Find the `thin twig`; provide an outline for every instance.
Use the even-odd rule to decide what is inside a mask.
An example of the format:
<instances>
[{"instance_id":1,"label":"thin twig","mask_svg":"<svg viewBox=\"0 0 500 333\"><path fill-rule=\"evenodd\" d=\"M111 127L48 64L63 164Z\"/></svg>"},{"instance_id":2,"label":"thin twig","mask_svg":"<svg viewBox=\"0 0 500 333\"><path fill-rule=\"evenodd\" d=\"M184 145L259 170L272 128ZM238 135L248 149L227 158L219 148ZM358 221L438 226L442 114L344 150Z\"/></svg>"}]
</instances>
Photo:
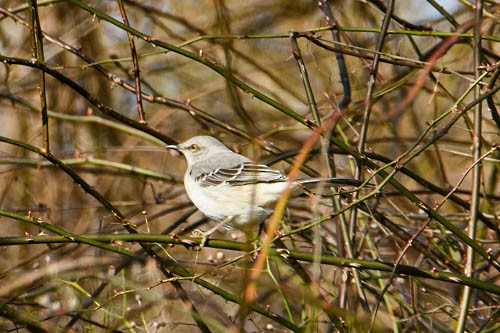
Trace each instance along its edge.
<instances>
[{"instance_id":1,"label":"thin twig","mask_svg":"<svg viewBox=\"0 0 500 333\"><path fill-rule=\"evenodd\" d=\"M474 166L473 170L471 190L472 194L470 212L470 218L468 226L468 235L471 240L475 241L478 221L478 216L480 199L481 177L482 167L481 152L482 146L481 142L482 128L482 102L475 105L474 114L474 131L472 135L472 145ZM482 58L481 47L481 32L483 12L483 0L478 0L476 3L474 32L474 59L475 79L477 80L480 76ZM457 325L455 331L457 333L465 331L469 309L470 298L473 290L466 285L463 289L461 299ZM464 274L469 277L473 277L475 266L475 252L473 248L469 246L466 249L466 261ZM478 99L481 95L481 87L477 84L474 89L474 99Z\"/></svg>"},{"instance_id":2,"label":"thin twig","mask_svg":"<svg viewBox=\"0 0 500 333\"><path fill-rule=\"evenodd\" d=\"M343 96L341 100L338 105L338 108L341 110L345 109L351 101L351 91L348 73L346 64L342 53L336 52L335 54L339 71L340 78L343 89ZM319 6L327 18L326 22L327 26L333 27L331 31L332 37L333 42L340 42L339 32L336 28L338 24L332 13L330 5L327 0L319 0Z\"/></svg>"},{"instance_id":3,"label":"thin twig","mask_svg":"<svg viewBox=\"0 0 500 333\"><path fill-rule=\"evenodd\" d=\"M303 60L297 40L297 35L291 31L290 36L292 47L292 53L297 63L307 97L309 108L318 127L324 126L321 121L314 94L309 78L307 68ZM321 246L322 242L320 236L320 226L316 225L314 232L315 242L314 250L315 256L318 260L315 261L314 272L315 280L318 286L320 273L319 260L321 253ZM323 152L324 162L329 174L327 176L331 177L332 175L328 155L328 140L322 135L320 139L321 148ZM319 290L312 290L315 296L320 298L321 303L325 302L324 301ZM358 286L361 286L361 280L358 272L355 270L354 274L357 279ZM328 121L329 127L325 131L325 133L329 133L335 122ZM337 327L341 321L337 317L332 321ZM339 219L344 221L344 214L340 214ZM349 256L353 257L352 246ZM335 119L334 117L330 117L330 119Z\"/></svg>"},{"instance_id":4,"label":"thin twig","mask_svg":"<svg viewBox=\"0 0 500 333\"><path fill-rule=\"evenodd\" d=\"M141 81L140 72L139 61L136 49L133 35L128 32L127 33L133 64L133 72L135 79L135 91L139 121L139 123L146 123L145 113L143 106L141 90ZM124 5L122 0L118 0L118 4L120 11L122 17L125 25L130 26Z\"/></svg>"},{"instance_id":5,"label":"thin twig","mask_svg":"<svg viewBox=\"0 0 500 333\"><path fill-rule=\"evenodd\" d=\"M37 2L34 0L29 0L29 10L32 35L32 39L33 57L44 64L43 35L38 12ZM49 137L49 127L47 111L46 82L45 84L45 72L39 70L39 82L40 98L42 121L42 149L46 152L50 152Z\"/></svg>"},{"instance_id":6,"label":"thin twig","mask_svg":"<svg viewBox=\"0 0 500 333\"><path fill-rule=\"evenodd\" d=\"M371 318L370 325L368 332L372 332L376 320L379 307L385 294L391 285L396 273L397 268L409 249L413 244L414 240L421 234L430 223L432 219L427 219L426 221L418 230L409 240L401 251L396 260L394 264L394 267L391 273L379 295L375 304L374 310Z\"/></svg>"}]
</instances>

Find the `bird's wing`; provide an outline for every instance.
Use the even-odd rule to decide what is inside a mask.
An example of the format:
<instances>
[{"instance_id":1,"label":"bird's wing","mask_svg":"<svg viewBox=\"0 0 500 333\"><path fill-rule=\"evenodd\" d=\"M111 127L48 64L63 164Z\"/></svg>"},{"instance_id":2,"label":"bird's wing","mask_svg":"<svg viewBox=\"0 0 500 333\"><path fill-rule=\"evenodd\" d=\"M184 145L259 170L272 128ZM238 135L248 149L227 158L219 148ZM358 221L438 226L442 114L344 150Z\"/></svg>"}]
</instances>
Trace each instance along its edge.
<instances>
[{"instance_id":1,"label":"bird's wing","mask_svg":"<svg viewBox=\"0 0 500 333\"><path fill-rule=\"evenodd\" d=\"M213 186L225 184L228 184L236 186L241 185L261 183L265 182L266 183L284 181L288 178L279 171L271 168L265 165L252 163L253 162L242 162L233 167L223 168L219 168L209 173L200 174L196 179L201 186Z\"/></svg>"}]
</instances>

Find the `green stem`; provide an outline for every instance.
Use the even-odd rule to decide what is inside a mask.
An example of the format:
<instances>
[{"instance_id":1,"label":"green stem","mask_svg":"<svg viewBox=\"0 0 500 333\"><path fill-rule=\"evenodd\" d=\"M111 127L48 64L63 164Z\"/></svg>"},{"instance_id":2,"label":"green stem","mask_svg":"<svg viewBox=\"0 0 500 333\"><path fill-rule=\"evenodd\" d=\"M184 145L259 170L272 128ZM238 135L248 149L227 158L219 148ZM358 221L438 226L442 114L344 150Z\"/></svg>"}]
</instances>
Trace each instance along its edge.
<instances>
[{"instance_id":1,"label":"green stem","mask_svg":"<svg viewBox=\"0 0 500 333\"><path fill-rule=\"evenodd\" d=\"M290 250L285 250L278 248L269 248L268 255L278 257L293 259L306 262L313 262L318 259L321 264L343 267L357 268L363 270L375 270L385 272L394 272L399 275L405 275L424 278L462 285L466 285L475 288L490 292L496 295L500 295L500 286L494 283L490 283L458 274L426 270L412 266L399 264L395 268L394 263L341 257L323 254L320 258L315 257L313 253ZM143 234L114 234L112 235L85 235L79 236L88 241L97 241L101 243L128 242L155 243L180 245L190 247L197 247L200 243L202 238L182 237L175 237L163 235ZM15 245L66 243L80 242L79 240L64 236L58 237L32 236L34 237L16 237L0 238L0 246ZM209 239L205 246L211 248L248 252L250 244L225 240ZM1 215L13 218L18 220L18 215L7 212L0 211ZM134 254L129 251L128 255Z\"/></svg>"}]
</instances>

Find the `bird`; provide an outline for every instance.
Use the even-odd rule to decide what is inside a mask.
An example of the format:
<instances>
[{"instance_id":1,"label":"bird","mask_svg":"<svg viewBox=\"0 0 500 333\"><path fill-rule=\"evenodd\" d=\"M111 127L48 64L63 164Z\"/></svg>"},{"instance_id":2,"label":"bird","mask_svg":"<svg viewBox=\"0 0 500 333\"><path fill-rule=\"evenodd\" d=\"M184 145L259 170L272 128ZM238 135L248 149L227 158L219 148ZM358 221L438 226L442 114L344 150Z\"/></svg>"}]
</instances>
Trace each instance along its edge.
<instances>
[{"instance_id":1,"label":"bird","mask_svg":"<svg viewBox=\"0 0 500 333\"><path fill-rule=\"evenodd\" d=\"M183 154L187 162L187 167L184 177L184 186L188 196L194 205L207 217L218 223L216 227L207 232L202 233L205 243L209 235L223 225L228 228L242 229L249 225L260 225L273 211L273 205L287 189L291 186L291 195L295 196L304 192L304 186L308 184L324 182L331 185L343 185L358 186L363 183L359 180L348 178L307 178L290 181L287 176L280 171L263 164L257 163L246 157L233 151L213 136L202 135L193 137L184 142L177 145L167 145L166 148L175 150Z\"/></svg>"}]
</instances>

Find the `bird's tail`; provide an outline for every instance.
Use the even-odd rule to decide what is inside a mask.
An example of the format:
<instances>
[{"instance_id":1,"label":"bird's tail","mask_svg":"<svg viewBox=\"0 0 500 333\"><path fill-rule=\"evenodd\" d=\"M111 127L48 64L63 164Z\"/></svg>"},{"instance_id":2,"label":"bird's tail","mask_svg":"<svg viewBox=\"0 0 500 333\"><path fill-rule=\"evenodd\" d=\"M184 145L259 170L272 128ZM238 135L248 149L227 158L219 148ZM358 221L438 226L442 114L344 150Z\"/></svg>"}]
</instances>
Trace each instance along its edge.
<instances>
[{"instance_id":1,"label":"bird's tail","mask_svg":"<svg viewBox=\"0 0 500 333\"><path fill-rule=\"evenodd\" d=\"M316 185L317 184L334 185L332 186L338 185L357 186L361 186L363 183L363 181L357 179L347 178L339 178L333 177L331 178L310 178L298 179L297 182L302 185L304 186L312 184Z\"/></svg>"}]
</instances>

